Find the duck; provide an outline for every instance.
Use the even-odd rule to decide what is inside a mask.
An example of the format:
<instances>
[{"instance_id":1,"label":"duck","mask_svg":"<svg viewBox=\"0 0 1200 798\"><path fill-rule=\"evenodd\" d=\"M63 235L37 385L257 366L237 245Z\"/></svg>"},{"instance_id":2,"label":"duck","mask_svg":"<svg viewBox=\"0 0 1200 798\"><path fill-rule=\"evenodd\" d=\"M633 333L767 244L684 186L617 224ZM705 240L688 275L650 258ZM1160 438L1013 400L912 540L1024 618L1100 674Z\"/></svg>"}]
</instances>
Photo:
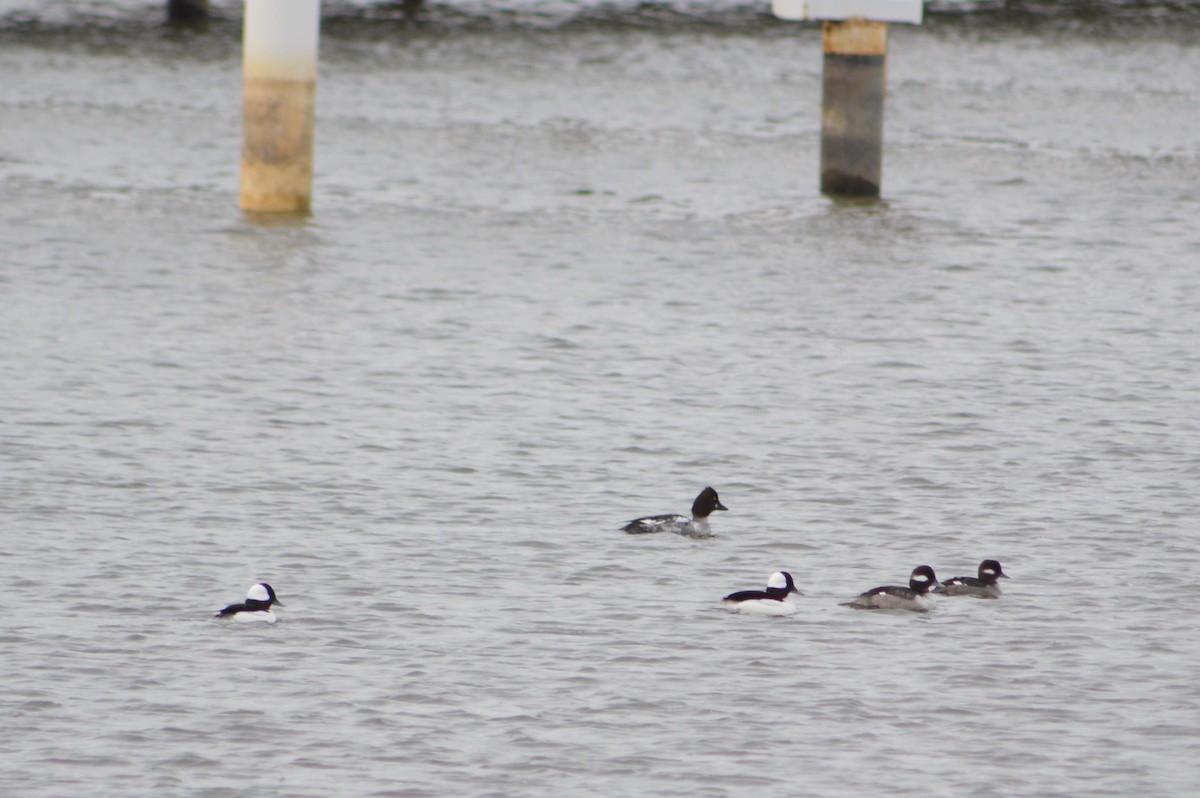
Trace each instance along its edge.
<instances>
[{"instance_id":1,"label":"duck","mask_svg":"<svg viewBox=\"0 0 1200 798\"><path fill-rule=\"evenodd\" d=\"M703 489L697 496L692 504L691 517L678 514L668 514L649 516L633 519L620 528L630 534L645 534L661 532L670 532L688 537L700 538L713 536L707 519L714 511L728 511L727 507L722 504L716 491L710 486Z\"/></svg>"},{"instance_id":2,"label":"duck","mask_svg":"<svg viewBox=\"0 0 1200 798\"><path fill-rule=\"evenodd\" d=\"M979 564L977 577L961 576L946 580L939 585L933 588L933 592L950 596L968 596L994 599L1001 597L1001 590L998 583L998 578L1010 578L1002 571L1001 564L995 559L985 559Z\"/></svg>"},{"instance_id":3,"label":"duck","mask_svg":"<svg viewBox=\"0 0 1200 798\"><path fill-rule=\"evenodd\" d=\"M797 611L797 607L790 599L791 594L803 595L795 586L792 575L785 570L771 574L768 579L766 589L761 591L755 590L740 591L727 595L722 601L722 606L732 612L747 614L778 616L792 615Z\"/></svg>"},{"instance_id":4,"label":"duck","mask_svg":"<svg viewBox=\"0 0 1200 798\"><path fill-rule=\"evenodd\" d=\"M908 587L898 586L885 586L877 587L860 594L853 601L841 604L857 609L897 609L918 612L928 612L935 605L929 594L931 588L939 584L933 569L930 565L919 565L911 573Z\"/></svg>"},{"instance_id":5,"label":"duck","mask_svg":"<svg viewBox=\"0 0 1200 798\"><path fill-rule=\"evenodd\" d=\"M241 623L250 622L265 622L273 625L278 620L271 608L275 605L283 606L276 596L275 592L270 584L264 582L252 585L247 592L245 602L229 605L215 613L214 617L226 619Z\"/></svg>"}]
</instances>

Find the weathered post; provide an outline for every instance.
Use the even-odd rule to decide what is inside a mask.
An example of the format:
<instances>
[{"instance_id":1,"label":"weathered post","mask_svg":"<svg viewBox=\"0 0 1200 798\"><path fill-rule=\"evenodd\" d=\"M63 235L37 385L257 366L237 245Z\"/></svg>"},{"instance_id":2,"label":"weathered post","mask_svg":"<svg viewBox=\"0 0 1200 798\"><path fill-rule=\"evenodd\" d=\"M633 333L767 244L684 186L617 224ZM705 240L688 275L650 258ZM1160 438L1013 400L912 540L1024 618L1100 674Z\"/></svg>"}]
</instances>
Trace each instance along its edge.
<instances>
[{"instance_id":1,"label":"weathered post","mask_svg":"<svg viewBox=\"0 0 1200 798\"><path fill-rule=\"evenodd\" d=\"M882 181L883 110L886 86L887 22L920 23L923 11L921 0L773 0L773 11L778 18L793 20L823 20L823 72L820 189L825 194L841 197L879 197Z\"/></svg>"},{"instance_id":2,"label":"weathered post","mask_svg":"<svg viewBox=\"0 0 1200 798\"><path fill-rule=\"evenodd\" d=\"M262 212L307 212L311 206L317 58L320 10L320 0L246 0L245 9L243 52L244 103L240 205L243 210Z\"/></svg>"}]
</instances>

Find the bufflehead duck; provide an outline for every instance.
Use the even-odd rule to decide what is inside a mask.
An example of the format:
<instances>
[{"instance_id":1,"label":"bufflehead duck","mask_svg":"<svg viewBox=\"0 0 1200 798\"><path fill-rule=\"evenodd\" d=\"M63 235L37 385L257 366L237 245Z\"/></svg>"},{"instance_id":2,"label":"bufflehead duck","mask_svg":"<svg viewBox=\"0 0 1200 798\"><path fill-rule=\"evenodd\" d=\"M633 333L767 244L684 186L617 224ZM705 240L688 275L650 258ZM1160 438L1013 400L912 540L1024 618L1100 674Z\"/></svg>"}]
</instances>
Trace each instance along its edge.
<instances>
[{"instance_id":1,"label":"bufflehead duck","mask_svg":"<svg viewBox=\"0 0 1200 798\"><path fill-rule=\"evenodd\" d=\"M773 573L769 578L766 590L762 591L751 590L732 593L722 600L722 606L731 611L747 614L782 616L794 614L798 608L790 601L790 594L802 595L795 586L791 574L785 571Z\"/></svg>"},{"instance_id":2,"label":"bufflehead duck","mask_svg":"<svg viewBox=\"0 0 1200 798\"><path fill-rule=\"evenodd\" d=\"M247 593L246 600L242 603L230 605L215 613L213 617L228 618L237 622L258 622L275 623L277 618L271 609L272 605L283 605L278 600L272 587L266 583L260 583L251 586Z\"/></svg>"},{"instance_id":3,"label":"bufflehead duck","mask_svg":"<svg viewBox=\"0 0 1200 798\"><path fill-rule=\"evenodd\" d=\"M887 586L877 587L861 594L852 601L841 605L861 609L900 609L926 613L934 607L933 599L928 595L931 588L938 584L934 571L929 565L921 565L914 569L911 575L908 587L896 586Z\"/></svg>"},{"instance_id":4,"label":"bufflehead duck","mask_svg":"<svg viewBox=\"0 0 1200 798\"><path fill-rule=\"evenodd\" d=\"M950 596L963 595L981 598L999 598L1002 593L997 582L998 578L1010 578L1002 570L999 561L992 559L988 559L981 562L978 569L978 577L955 577L945 581L933 589L933 592Z\"/></svg>"},{"instance_id":5,"label":"bufflehead duck","mask_svg":"<svg viewBox=\"0 0 1200 798\"><path fill-rule=\"evenodd\" d=\"M707 518L715 511L724 511L728 509L720 502L717 492L711 487L706 487L695 499L692 506L692 518L676 514L667 514L637 518L628 522L621 530L631 534L641 534L661 532L670 532L691 537L712 537Z\"/></svg>"}]
</instances>

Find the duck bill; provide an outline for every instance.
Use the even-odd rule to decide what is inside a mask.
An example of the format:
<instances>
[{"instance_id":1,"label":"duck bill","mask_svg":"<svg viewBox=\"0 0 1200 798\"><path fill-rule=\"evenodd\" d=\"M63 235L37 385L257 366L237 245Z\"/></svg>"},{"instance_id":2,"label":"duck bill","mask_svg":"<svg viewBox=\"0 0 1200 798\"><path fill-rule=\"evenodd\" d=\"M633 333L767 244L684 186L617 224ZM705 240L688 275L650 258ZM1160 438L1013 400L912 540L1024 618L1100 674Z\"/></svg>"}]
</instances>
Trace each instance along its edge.
<instances>
[{"instance_id":1,"label":"duck bill","mask_svg":"<svg viewBox=\"0 0 1200 798\"><path fill-rule=\"evenodd\" d=\"M726 511L729 509L726 507L718 501L717 505L714 509L718 511Z\"/></svg>"}]
</instances>

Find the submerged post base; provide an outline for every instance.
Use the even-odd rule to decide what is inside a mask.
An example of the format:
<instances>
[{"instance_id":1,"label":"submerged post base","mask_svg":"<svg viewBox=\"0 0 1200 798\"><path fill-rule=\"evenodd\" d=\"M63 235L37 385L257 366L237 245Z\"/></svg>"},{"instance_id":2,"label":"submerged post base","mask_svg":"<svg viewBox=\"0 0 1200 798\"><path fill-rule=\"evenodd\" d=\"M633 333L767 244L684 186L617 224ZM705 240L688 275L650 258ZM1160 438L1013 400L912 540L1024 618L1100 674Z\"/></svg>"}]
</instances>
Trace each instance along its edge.
<instances>
[{"instance_id":1,"label":"submerged post base","mask_svg":"<svg viewBox=\"0 0 1200 798\"><path fill-rule=\"evenodd\" d=\"M275 78L247 77L244 81L244 128L240 199L242 210L266 212L304 212L310 210L313 166L313 138L315 119L315 80L292 80Z\"/></svg>"},{"instance_id":2,"label":"submerged post base","mask_svg":"<svg viewBox=\"0 0 1200 798\"><path fill-rule=\"evenodd\" d=\"M881 187L879 183L866 180L858 176L831 169L821 172L821 192L827 195L837 197L880 197Z\"/></svg>"},{"instance_id":3,"label":"submerged post base","mask_svg":"<svg viewBox=\"0 0 1200 798\"><path fill-rule=\"evenodd\" d=\"M821 150L821 191L828 195L860 197L879 196L881 187L883 112L886 80L887 23L852 18L843 22L825 22L823 26L824 50Z\"/></svg>"}]
</instances>

